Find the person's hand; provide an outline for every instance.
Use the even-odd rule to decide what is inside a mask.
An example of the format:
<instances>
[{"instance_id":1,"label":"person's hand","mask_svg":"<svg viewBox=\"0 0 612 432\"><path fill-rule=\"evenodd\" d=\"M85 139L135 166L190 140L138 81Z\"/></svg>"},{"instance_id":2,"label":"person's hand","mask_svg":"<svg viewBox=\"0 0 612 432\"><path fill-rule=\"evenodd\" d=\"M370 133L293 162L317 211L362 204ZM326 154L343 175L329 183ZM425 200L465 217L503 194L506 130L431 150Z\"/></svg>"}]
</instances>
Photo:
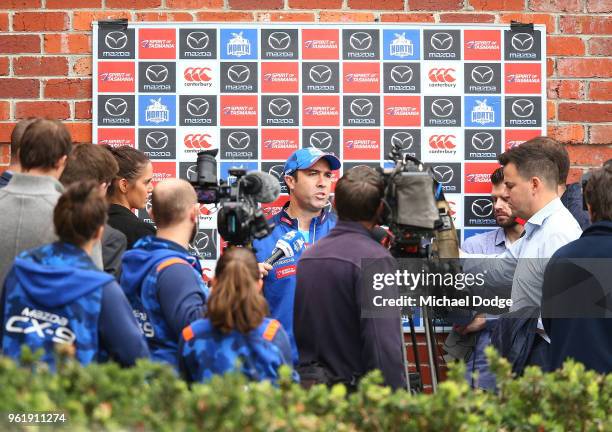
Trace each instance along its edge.
<instances>
[{"instance_id":1,"label":"person's hand","mask_svg":"<svg viewBox=\"0 0 612 432\"><path fill-rule=\"evenodd\" d=\"M464 326L457 326L453 328L462 335L464 335L475 332L480 331L486 326L486 315L483 313L476 315L471 322Z\"/></svg>"},{"instance_id":2,"label":"person's hand","mask_svg":"<svg viewBox=\"0 0 612 432\"><path fill-rule=\"evenodd\" d=\"M267 263L261 262L263 263L258 263L259 268L260 272L260 277L263 278L267 276L269 271L273 268L273 266Z\"/></svg>"}]
</instances>

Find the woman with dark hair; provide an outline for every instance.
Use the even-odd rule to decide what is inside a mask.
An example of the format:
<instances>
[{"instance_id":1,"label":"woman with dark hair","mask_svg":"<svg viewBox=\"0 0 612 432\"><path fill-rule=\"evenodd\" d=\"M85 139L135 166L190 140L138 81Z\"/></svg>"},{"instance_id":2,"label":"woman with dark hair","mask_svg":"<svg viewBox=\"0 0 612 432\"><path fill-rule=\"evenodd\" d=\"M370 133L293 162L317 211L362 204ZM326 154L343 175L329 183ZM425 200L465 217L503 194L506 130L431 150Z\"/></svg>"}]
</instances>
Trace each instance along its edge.
<instances>
[{"instance_id":1,"label":"woman with dark hair","mask_svg":"<svg viewBox=\"0 0 612 432\"><path fill-rule=\"evenodd\" d=\"M283 364L291 365L291 351L287 335L278 320L268 318L268 305L261 293L262 281L255 256L249 249L233 247L226 250L217 263L211 294L208 301L206 317L193 322L182 331L179 350L179 361L182 373L188 381L206 381L216 374L222 374L234 370L239 370L252 380L269 380L276 381L278 377L277 368Z\"/></svg>"},{"instance_id":2,"label":"woman with dark hair","mask_svg":"<svg viewBox=\"0 0 612 432\"><path fill-rule=\"evenodd\" d=\"M108 225L122 232L127 237L127 249L131 249L137 240L148 235L155 235L156 231L153 225L138 218L131 210L136 209L144 209L147 203L147 199L153 188L152 182L153 176L152 164L144 153L130 146L123 146L115 148L108 146L119 166L118 174L109 186L107 192L107 197L110 203Z\"/></svg>"},{"instance_id":3,"label":"woman with dark hair","mask_svg":"<svg viewBox=\"0 0 612 432\"><path fill-rule=\"evenodd\" d=\"M90 257L94 244L101 240L107 215L107 204L101 193L100 185L93 181L75 183L69 187L59 199L54 211L53 221L59 241L20 254L16 259L4 283L2 307L0 311L2 354L19 360L22 345L26 345L34 351L43 348L43 360L53 368L55 364L54 349L55 344L72 346L77 360L83 364L105 359L109 356L123 365L131 365L140 357L149 357L148 349L125 295L113 276L99 270L94 264Z\"/></svg>"}]
</instances>

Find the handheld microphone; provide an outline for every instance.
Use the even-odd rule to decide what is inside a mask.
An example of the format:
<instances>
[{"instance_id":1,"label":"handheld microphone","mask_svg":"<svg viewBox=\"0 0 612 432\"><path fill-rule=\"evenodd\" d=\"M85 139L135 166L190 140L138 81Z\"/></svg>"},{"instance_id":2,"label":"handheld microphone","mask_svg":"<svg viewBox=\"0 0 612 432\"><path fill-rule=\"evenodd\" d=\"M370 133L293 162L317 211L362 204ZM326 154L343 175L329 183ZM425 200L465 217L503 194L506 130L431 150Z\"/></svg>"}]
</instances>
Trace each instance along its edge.
<instances>
[{"instance_id":1,"label":"handheld microphone","mask_svg":"<svg viewBox=\"0 0 612 432\"><path fill-rule=\"evenodd\" d=\"M251 195L256 202L267 203L275 201L279 197L281 190L280 182L272 175L259 171L252 171L241 179L242 186L246 194Z\"/></svg>"},{"instance_id":2,"label":"handheld microphone","mask_svg":"<svg viewBox=\"0 0 612 432\"><path fill-rule=\"evenodd\" d=\"M282 258L293 257L303 249L305 244L305 240L301 233L297 231L289 231L278 240L270 257L263 262L271 265L275 262Z\"/></svg>"}]
</instances>

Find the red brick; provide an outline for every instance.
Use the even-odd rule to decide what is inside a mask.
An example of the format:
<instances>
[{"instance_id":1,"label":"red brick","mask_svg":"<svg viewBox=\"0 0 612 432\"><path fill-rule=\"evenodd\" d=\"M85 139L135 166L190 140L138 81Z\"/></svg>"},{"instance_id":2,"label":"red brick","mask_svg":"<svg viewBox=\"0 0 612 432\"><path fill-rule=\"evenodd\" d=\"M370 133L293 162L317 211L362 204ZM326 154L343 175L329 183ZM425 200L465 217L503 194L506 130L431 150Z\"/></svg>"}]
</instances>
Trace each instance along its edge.
<instances>
[{"instance_id":1,"label":"red brick","mask_svg":"<svg viewBox=\"0 0 612 432\"><path fill-rule=\"evenodd\" d=\"M0 120L8 120L10 117L10 102L8 101L0 101Z\"/></svg>"},{"instance_id":2,"label":"red brick","mask_svg":"<svg viewBox=\"0 0 612 432\"><path fill-rule=\"evenodd\" d=\"M68 102L61 101L38 101L34 102L17 102L16 105L15 118L19 119L31 117L45 117L63 120L70 118L70 108Z\"/></svg>"},{"instance_id":3,"label":"red brick","mask_svg":"<svg viewBox=\"0 0 612 432\"><path fill-rule=\"evenodd\" d=\"M126 11L112 11L114 12L104 11L93 12L87 11L75 11L73 15L72 26L74 30L92 31L92 22L107 19L115 19L126 18L130 21L132 17L130 13Z\"/></svg>"},{"instance_id":4,"label":"red brick","mask_svg":"<svg viewBox=\"0 0 612 432\"><path fill-rule=\"evenodd\" d=\"M6 54L17 53L21 54L26 53L41 53L41 46L40 37L37 35L25 35L0 35L0 54Z\"/></svg>"},{"instance_id":5,"label":"red brick","mask_svg":"<svg viewBox=\"0 0 612 432\"><path fill-rule=\"evenodd\" d=\"M584 173L584 170L580 168L570 168L568 174L567 180L567 184L575 183L581 181L581 178Z\"/></svg>"},{"instance_id":6,"label":"red brick","mask_svg":"<svg viewBox=\"0 0 612 432\"><path fill-rule=\"evenodd\" d=\"M43 93L45 98L64 99L86 99L91 97L92 91L92 83L91 79L75 79L50 79L43 83Z\"/></svg>"},{"instance_id":7,"label":"red brick","mask_svg":"<svg viewBox=\"0 0 612 432\"><path fill-rule=\"evenodd\" d=\"M73 34L63 33L61 34L46 34L44 37L44 49L45 53L83 54L88 54L92 52L91 35L81 34Z\"/></svg>"},{"instance_id":8,"label":"red brick","mask_svg":"<svg viewBox=\"0 0 612 432\"><path fill-rule=\"evenodd\" d=\"M408 0L408 10L430 10L434 11L451 10L459 10L463 9L463 0Z\"/></svg>"},{"instance_id":9,"label":"red brick","mask_svg":"<svg viewBox=\"0 0 612 432\"><path fill-rule=\"evenodd\" d=\"M255 14L255 21L264 22L314 22L316 17L314 13L306 12L259 12Z\"/></svg>"},{"instance_id":10,"label":"red brick","mask_svg":"<svg viewBox=\"0 0 612 432\"><path fill-rule=\"evenodd\" d=\"M244 12L233 12L219 11L217 12L201 12L197 13L196 18L197 21L208 22L224 21L233 22L239 21L246 22L253 21L254 18L252 13Z\"/></svg>"},{"instance_id":11,"label":"red brick","mask_svg":"<svg viewBox=\"0 0 612 432\"><path fill-rule=\"evenodd\" d=\"M516 21L524 23L542 24L546 25L546 33L552 33L556 32L556 24L555 26L556 17L551 14L536 14L514 13L502 13L500 16L500 23L509 23L512 21Z\"/></svg>"},{"instance_id":12,"label":"red brick","mask_svg":"<svg viewBox=\"0 0 612 432\"><path fill-rule=\"evenodd\" d=\"M0 123L0 142L10 142L10 136L15 125L15 123Z\"/></svg>"},{"instance_id":13,"label":"red brick","mask_svg":"<svg viewBox=\"0 0 612 432\"><path fill-rule=\"evenodd\" d=\"M9 65L10 61L8 57L0 57L0 76L8 76L9 74Z\"/></svg>"},{"instance_id":14,"label":"red brick","mask_svg":"<svg viewBox=\"0 0 612 432\"><path fill-rule=\"evenodd\" d=\"M13 31L56 31L67 30L69 27L69 18L67 13L61 12L18 12L13 15Z\"/></svg>"},{"instance_id":15,"label":"red brick","mask_svg":"<svg viewBox=\"0 0 612 432\"><path fill-rule=\"evenodd\" d=\"M18 57L13 60L13 72L15 76L44 76L67 75L68 71L68 59L65 57Z\"/></svg>"},{"instance_id":16,"label":"red brick","mask_svg":"<svg viewBox=\"0 0 612 432\"><path fill-rule=\"evenodd\" d=\"M495 22L495 15L491 14L484 14L454 13L448 13L444 14L440 14L440 22L443 23L491 23Z\"/></svg>"},{"instance_id":17,"label":"red brick","mask_svg":"<svg viewBox=\"0 0 612 432\"><path fill-rule=\"evenodd\" d=\"M290 9L340 9L342 6L342 0L290 0L288 5Z\"/></svg>"},{"instance_id":18,"label":"red brick","mask_svg":"<svg viewBox=\"0 0 612 432\"><path fill-rule=\"evenodd\" d=\"M38 98L40 94L40 80L34 79L0 78L0 98Z\"/></svg>"},{"instance_id":19,"label":"red brick","mask_svg":"<svg viewBox=\"0 0 612 432\"><path fill-rule=\"evenodd\" d=\"M570 159L570 164L576 166L601 166L606 161L612 157L612 148L603 146L585 145L570 145L566 147L568 151ZM606 141L600 144L610 144L610 140Z\"/></svg>"},{"instance_id":20,"label":"red brick","mask_svg":"<svg viewBox=\"0 0 612 432\"><path fill-rule=\"evenodd\" d=\"M476 10L495 11L501 10L514 11L520 11L524 10L525 4L524 0L469 0L469 4Z\"/></svg>"},{"instance_id":21,"label":"red brick","mask_svg":"<svg viewBox=\"0 0 612 432\"><path fill-rule=\"evenodd\" d=\"M161 0L131 0L129 4L130 9L138 10L139 9L156 8L161 6ZM126 0L105 0L105 8L115 8L126 9Z\"/></svg>"},{"instance_id":22,"label":"red brick","mask_svg":"<svg viewBox=\"0 0 612 432\"><path fill-rule=\"evenodd\" d=\"M609 0L586 0L586 7L588 12L601 13L601 12L606 13L612 12L612 2Z\"/></svg>"},{"instance_id":23,"label":"red brick","mask_svg":"<svg viewBox=\"0 0 612 432\"><path fill-rule=\"evenodd\" d=\"M0 166L4 168L5 167L9 165L10 161L10 145L7 143L0 143Z\"/></svg>"},{"instance_id":24,"label":"red brick","mask_svg":"<svg viewBox=\"0 0 612 432\"><path fill-rule=\"evenodd\" d=\"M71 135L73 143L92 143L92 126L90 121L85 123L65 123L65 124Z\"/></svg>"},{"instance_id":25,"label":"red brick","mask_svg":"<svg viewBox=\"0 0 612 432\"><path fill-rule=\"evenodd\" d=\"M559 103L559 121L580 122L612 122L612 103Z\"/></svg>"},{"instance_id":26,"label":"red brick","mask_svg":"<svg viewBox=\"0 0 612 432\"><path fill-rule=\"evenodd\" d=\"M612 56L612 38L608 37L595 37L589 39L588 44L588 51L590 55L595 56Z\"/></svg>"},{"instance_id":27,"label":"red brick","mask_svg":"<svg viewBox=\"0 0 612 432\"><path fill-rule=\"evenodd\" d=\"M219 8L223 8L224 3L223 0L166 0L166 8L189 9L198 9Z\"/></svg>"},{"instance_id":28,"label":"red brick","mask_svg":"<svg viewBox=\"0 0 612 432\"><path fill-rule=\"evenodd\" d=\"M549 77L553 75L555 70L555 59L551 58L547 58L546 60L547 66L547 76Z\"/></svg>"},{"instance_id":29,"label":"red brick","mask_svg":"<svg viewBox=\"0 0 612 432\"><path fill-rule=\"evenodd\" d=\"M561 142L567 142L580 143L584 142L585 135L584 132L584 125L573 124L571 125L552 125L548 126L548 131L547 136L555 139Z\"/></svg>"},{"instance_id":30,"label":"red brick","mask_svg":"<svg viewBox=\"0 0 612 432\"><path fill-rule=\"evenodd\" d=\"M584 99L585 93L584 82L579 80L549 80L547 84L547 94L549 99Z\"/></svg>"},{"instance_id":31,"label":"red brick","mask_svg":"<svg viewBox=\"0 0 612 432\"><path fill-rule=\"evenodd\" d=\"M0 31L8 31L9 29L9 17L8 13L1 13L0 16Z\"/></svg>"},{"instance_id":32,"label":"red brick","mask_svg":"<svg viewBox=\"0 0 612 432\"><path fill-rule=\"evenodd\" d=\"M435 22L435 18L433 14L427 13L406 13L402 14L396 13L381 14L381 21L384 22Z\"/></svg>"},{"instance_id":33,"label":"red brick","mask_svg":"<svg viewBox=\"0 0 612 432\"><path fill-rule=\"evenodd\" d=\"M348 8L351 9L380 10L404 10L404 0L348 0Z\"/></svg>"},{"instance_id":34,"label":"red brick","mask_svg":"<svg viewBox=\"0 0 612 432\"><path fill-rule=\"evenodd\" d=\"M359 12L353 12L355 13L347 12L325 11L321 11L318 19L322 22L375 22L375 17L373 13Z\"/></svg>"},{"instance_id":35,"label":"red brick","mask_svg":"<svg viewBox=\"0 0 612 432\"><path fill-rule=\"evenodd\" d=\"M608 144L612 143L612 125L590 125L588 127L589 131L590 143L604 143Z\"/></svg>"},{"instance_id":36,"label":"red brick","mask_svg":"<svg viewBox=\"0 0 612 432\"><path fill-rule=\"evenodd\" d=\"M102 7L102 0L46 0L46 9L71 9L98 8ZM126 2L124 0L123 4L124 8L126 6ZM106 5L108 7L109 0L107 0Z\"/></svg>"},{"instance_id":37,"label":"red brick","mask_svg":"<svg viewBox=\"0 0 612 432\"><path fill-rule=\"evenodd\" d=\"M612 81L591 81L589 84L589 88L588 99L593 101L598 100L608 101L612 100Z\"/></svg>"},{"instance_id":38,"label":"red brick","mask_svg":"<svg viewBox=\"0 0 612 432\"><path fill-rule=\"evenodd\" d=\"M135 21L168 21L172 22L179 21L193 21L193 14L186 12L145 12L141 13L135 13Z\"/></svg>"},{"instance_id":39,"label":"red brick","mask_svg":"<svg viewBox=\"0 0 612 432\"><path fill-rule=\"evenodd\" d=\"M557 61L557 75L560 77L600 77L607 78L612 77L612 58L559 58Z\"/></svg>"},{"instance_id":40,"label":"red brick","mask_svg":"<svg viewBox=\"0 0 612 432\"><path fill-rule=\"evenodd\" d=\"M557 106L555 101L547 101L547 120L555 120L557 115Z\"/></svg>"},{"instance_id":41,"label":"red brick","mask_svg":"<svg viewBox=\"0 0 612 432\"><path fill-rule=\"evenodd\" d=\"M84 101L82 102L75 102L75 113L74 118L77 119L92 120L92 101Z\"/></svg>"},{"instance_id":42,"label":"red brick","mask_svg":"<svg viewBox=\"0 0 612 432\"><path fill-rule=\"evenodd\" d=\"M282 9L284 6L284 0L228 0L228 5L229 9L238 10L268 9Z\"/></svg>"},{"instance_id":43,"label":"red brick","mask_svg":"<svg viewBox=\"0 0 612 432\"><path fill-rule=\"evenodd\" d=\"M546 12L582 12L582 0L529 0L528 5L528 10Z\"/></svg>"},{"instance_id":44,"label":"red brick","mask_svg":"<svg viewBox=\"0 0 612 432\"><path fill-rule=\"evenodd\" d=\"M601 17L589 16L561 15L559 19L559 32L566 34L579 34L583 35L590 34L603 34L607 35L612 33L612 19L609 17Z\"/></svg>"},{"instance_id":45,"label":"red brick","mask_svg":"<svg viewBox=\"0 0 612 432\"><path fill-rule=\"evenodd\" d=\"M41 7L41 0L4 0L2 3L2 9L27 9Z\"/></svg>"},{"instance_id":46,"label":"red brick","mask_svg":"<svg viewBox=\"0 0 612 432\"><path fill-rule=\"evenodd\" d=\"M75 61L72 68L72 74L79 76L92 76L92 56L85 56L87 57L82 57Z\"/></svg>"},{"instance_id":47,"label":"red brick","mask_svg":"<svg viewBox=\"0 0 612 432\"><path fill-rule=\"evenodd\" d=\"M585 54L585 46L584 42L581 38L577 37L553 36L547 36L547 56L580 56Z\"/></svg>"}]
</instances>

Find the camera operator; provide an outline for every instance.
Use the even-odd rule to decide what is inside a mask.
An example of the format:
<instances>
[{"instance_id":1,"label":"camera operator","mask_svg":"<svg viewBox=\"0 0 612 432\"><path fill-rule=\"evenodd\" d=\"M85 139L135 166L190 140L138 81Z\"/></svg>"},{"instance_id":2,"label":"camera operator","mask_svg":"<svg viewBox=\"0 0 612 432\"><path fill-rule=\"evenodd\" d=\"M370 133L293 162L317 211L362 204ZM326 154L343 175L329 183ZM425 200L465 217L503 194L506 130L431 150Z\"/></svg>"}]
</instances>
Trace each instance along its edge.
<instances>
[{"instance_id":1,"label":"camera operator","mask_svg":"<svg viewBox=\"0 0 612 432\"><path fill-rule=\"evenodd\" d=\"M295 267L300 255L280 259L272 266L264 263L271 255L279 239L290 231L300 231L307 244L312 244L324 237L332 229L336 222L336 217L327 208L332 182L332 171L340 168L341 163L334 155L326 154L315 148L305 148L295 151L286 162L284 168L284 179L290 194L290 200L279 213L271 219L275 226L270 235L260 240L254 240L253 245L264 279L264 295L269 304L271 317L279 320L288 334L292 349L293 360L297 363L297 349L293 335L293 309L295 290Z\"/></svg>"},{"instance_id":2,"label":"camera operator","mask_svg":"<svg viewBox=\"0 0 612 432\"><path fill-rule=\"evenodd\" d=\"M147 340L153 359L167 362L178 368L177 359L178 341L182 329L202 315L205 306L208 290L202 278L202 270L198 259L190 255L188 251L189 242L195 237L197 230L199 207L195 191L188 182L178 179L168 179L159 183L153 191L151 215L158 228L157 236L147 236L137 241L132 249L125 253L122 262L121 285L132 306L135 315Z\"/></svg>"},{"instance_id":3,"label":"camera operator","mask_svg":"<svg viewBox=\"0 0 612 432\"><path fill-rule=\"evenodd\" d=\"M263 284L254 254L248 248L230 247L223 254L217 263L212 284L212 288L205 317L192 323L182 331L179 352L179 361L181 371L188 381L206 381L216 374L223 374L233 370L238 366L249 379L258 381L266 379L276 381L278 377L277 368L283 364L291 364L291 350L287 335L277 320L268 318L268 305L261 293Z\"/></svg>"},{"instance_id":4,"label":"camera operator","mask_svg":"<svg viewBox=\"0 0 612 432\"><path fill-rule=\"evenodd\" d=\"M294 327L300 360L298 371L304 384L341 382L352 388L356 386L359 379L370 370L378 369L382 371L386 385L396 388L406 388L402 349L403 345L399 307L383 318L362 318L362 311L364 294L360 283L364 267L362 261L367 258L376 259L376 272L391 273L397 268L396 262L387 249L375 240L372 231L378 222L383 210L384 181L381 175L370 167L360 166L347 171L336 185L334 205L340 221L327 236L302 254L298 264L295 300Z\"/></svg>"}]
</instances>

